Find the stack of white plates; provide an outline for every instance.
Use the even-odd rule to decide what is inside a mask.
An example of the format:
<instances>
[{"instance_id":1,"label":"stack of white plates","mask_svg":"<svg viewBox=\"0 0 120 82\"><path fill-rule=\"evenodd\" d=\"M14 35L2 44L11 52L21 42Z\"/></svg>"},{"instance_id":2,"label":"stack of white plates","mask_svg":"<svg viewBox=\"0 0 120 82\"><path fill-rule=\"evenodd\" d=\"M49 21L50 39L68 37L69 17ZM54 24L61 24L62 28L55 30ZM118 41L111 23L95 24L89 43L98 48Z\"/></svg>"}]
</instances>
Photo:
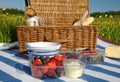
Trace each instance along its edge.
<instances>
[{"instance_id":1,"label":"stack of white plates","mask_svg":"<svg viewBox=\"0 0 120 82\"><path fill-rule=\"evenodd\" d=\"M61 44L56 42L32 42L30 43L26 43L26 45L28 53L32 53L34 55L53 55L57 54L60 50Z\"/></svg>"}]
</instances>

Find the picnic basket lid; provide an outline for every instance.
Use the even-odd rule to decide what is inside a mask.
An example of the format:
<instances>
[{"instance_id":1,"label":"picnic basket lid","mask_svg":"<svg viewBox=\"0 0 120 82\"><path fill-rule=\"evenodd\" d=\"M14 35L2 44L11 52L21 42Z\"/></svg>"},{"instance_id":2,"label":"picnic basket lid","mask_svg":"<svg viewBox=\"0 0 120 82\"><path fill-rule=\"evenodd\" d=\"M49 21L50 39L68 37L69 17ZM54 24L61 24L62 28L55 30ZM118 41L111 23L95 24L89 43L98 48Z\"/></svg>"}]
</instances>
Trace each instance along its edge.
<instances>
[{"instance_id":1,"label":"picnic basket lid","mask_svg":"<svg viewBox=\"0 0 120 82\"><path fill-rule=\"evenodd\" d=\"M54 25L65 26L65 25L67 26L72 25L75 20L80 19L85 11L88 10L88 17L90 13L89 12L89 0L30 0L31 8L33 8L37 14L37 16L43 17L45 22L48 23L52 21L54 21Z\"/></svg>"}]
</instances>

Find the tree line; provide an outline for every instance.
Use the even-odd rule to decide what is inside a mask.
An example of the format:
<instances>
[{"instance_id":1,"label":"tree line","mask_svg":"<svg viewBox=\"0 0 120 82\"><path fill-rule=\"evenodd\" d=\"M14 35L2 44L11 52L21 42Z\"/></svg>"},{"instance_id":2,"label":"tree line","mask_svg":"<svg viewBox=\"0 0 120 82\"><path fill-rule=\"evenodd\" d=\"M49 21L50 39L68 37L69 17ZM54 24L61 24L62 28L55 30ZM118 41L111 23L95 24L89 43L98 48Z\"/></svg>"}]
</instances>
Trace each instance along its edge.
<instances>
[{"instance_id":1,"label":"tree line","mask_svg":"<svg viewBox=\"0 0 120 82\"><path fill-rule=\"evenodd\" d=\"M114 15L112 16L116 15L120 15L120 10L118 11L114 11L102 12L96 12L89 14L94 17L98 17L98 16L107 14L108 15ZM3 13L6 13L18 15L19 14L24 15L24 11L22 10L15 9L13 8L9 9L5 9L4 12L2 8L0 8L0 11L3 11Z\"/></svg>"},{"instance_id":2,"label":"tree line","mask_svg":"<svg viewBox=\"0 0 120 82\"><path fill-rule=\"evenodd\" d=\"M95 17L99 17L101 15L107 15L105 14L110 15L116 16L114 15L120 15L120 10L118 11L114 11L102 12L97 12L91 13L91 16Z\"/></svg>"},{"instance_id":3,"label":"tree line","mask_svg":"<svg viewBox=\"0 0 120 82\"><path fill-rule=\"evenodd\" d=\"M15 8L6 9L0 8L0 12L4 14L9 13L9 14L20 15L18 14L23 15L24 15L24 11L23 10L13 9Z\"/></svg>"}]
</instances>

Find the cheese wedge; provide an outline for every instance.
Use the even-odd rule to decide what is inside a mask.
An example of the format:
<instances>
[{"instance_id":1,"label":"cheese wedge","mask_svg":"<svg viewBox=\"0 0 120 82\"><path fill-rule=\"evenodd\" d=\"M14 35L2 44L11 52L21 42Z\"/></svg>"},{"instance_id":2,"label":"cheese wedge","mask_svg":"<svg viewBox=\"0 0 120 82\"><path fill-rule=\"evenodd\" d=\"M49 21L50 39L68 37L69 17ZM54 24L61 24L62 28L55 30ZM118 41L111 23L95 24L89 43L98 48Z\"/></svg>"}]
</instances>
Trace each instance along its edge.
<instances>
[{"instance_id":1,"label":"cheese wedge","mask_svg":"<svg viewBox=\"0 0 120 82\"><path fill-rule=\"evenodd\" d=\"M120 58L120 46L109 46L105 48L105 52L107 57Z\"/></svg>"}]
</instances>

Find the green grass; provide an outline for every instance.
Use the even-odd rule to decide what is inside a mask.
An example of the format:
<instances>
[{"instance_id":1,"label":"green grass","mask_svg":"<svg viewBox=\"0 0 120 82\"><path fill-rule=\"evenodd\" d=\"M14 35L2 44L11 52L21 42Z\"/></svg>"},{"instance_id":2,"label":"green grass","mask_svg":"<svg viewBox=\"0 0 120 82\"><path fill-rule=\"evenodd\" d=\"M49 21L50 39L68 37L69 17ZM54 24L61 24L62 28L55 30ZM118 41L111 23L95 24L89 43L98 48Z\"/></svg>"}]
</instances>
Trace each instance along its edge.
<instances>
[{"instance_id":1,"label":"green grass","mask_svg":"<svg viewBox=\"0 0 120 82\"><path fill-rule=\"evenodd\" d=\"M120 43L120 22L119 18L120 16L118 15L112 17L111 15L111 17L107 16L108 17L103 16L101 17L95 18L95 20L93 24L98 24L99 26L99 35L107 39L115 42Z\"/></svg>"},{"instance_id":2,"label":"green grass","mask_svg":"<svg viewBox=\"0 0 120 82\"><path fill-rule=\"evenodd\" d=\"M24 18L21 16L6 14L0 14L0 42L9 42L16 41L17 40L16 27L16 26L20 25L24 23Z\"/></svg>"}]
</instances>

